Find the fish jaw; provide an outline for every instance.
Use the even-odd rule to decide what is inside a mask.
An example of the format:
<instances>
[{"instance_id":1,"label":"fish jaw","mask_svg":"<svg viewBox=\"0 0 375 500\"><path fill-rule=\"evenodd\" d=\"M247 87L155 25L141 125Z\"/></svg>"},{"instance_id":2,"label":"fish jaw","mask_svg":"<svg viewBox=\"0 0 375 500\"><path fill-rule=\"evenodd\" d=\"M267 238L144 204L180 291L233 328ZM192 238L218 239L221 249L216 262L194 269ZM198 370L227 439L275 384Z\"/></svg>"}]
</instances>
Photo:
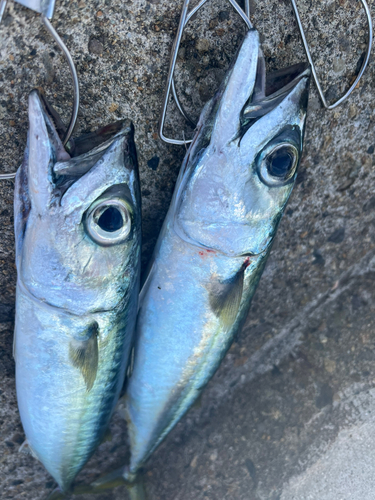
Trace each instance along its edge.
<instances>
[{"instance_id":1,"label":"fish jaw","mask_svg":"<svg viewBox=\"0 0 375 500\"><path fill-rule=\"evenodd\" d=\"M15 227L18 273L14 346L17 396L21 419L31 449L64 491L68 492L73 481L100 442L118 398L130 357L137 310L140 276L141 224L141 207L137 160L133 137L134 131L130 120L115 128L116 133L93 149L73 158L65 152L51 119L45 111L37 92L30 95L28 144L23 163L17 174L15 190ZM103 244L103 231L107 235Z\"/></svg>"}]
</instances>

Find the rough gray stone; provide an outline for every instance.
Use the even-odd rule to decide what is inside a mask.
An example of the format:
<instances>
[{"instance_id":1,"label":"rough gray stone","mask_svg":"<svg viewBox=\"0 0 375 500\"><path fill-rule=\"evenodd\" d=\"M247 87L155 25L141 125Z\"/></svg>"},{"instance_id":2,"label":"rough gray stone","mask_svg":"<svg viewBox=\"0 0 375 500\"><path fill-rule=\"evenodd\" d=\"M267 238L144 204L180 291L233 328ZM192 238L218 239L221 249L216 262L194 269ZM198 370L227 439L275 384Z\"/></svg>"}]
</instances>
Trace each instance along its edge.
<instances>
[{"instance_id":1,"label":"rough gray stone","mask_svg":"<svg viewBox=\"0 0 375 500\"><path fill-rule=\"evenodd\" d=\"M370 414L374 412L375 254L374 88L375 70L372 63L349 102L330 112L324 110L312 85L304 154L297 182L245 326L201 400L177 426L148 463L145 474L151 500L234 500L373 499L373 456L367 465L356 460L370 449L362 445L364 435L369 443L375 439L375 429ZM168 206L185 149L162 144L157 136L157 126L173 38L177 28L182 0L117 0L57 1L53 22L75 59L81 83L82 102L76 135L128 116L135 122L142 185L144 229L143 262L146 266ZM22 157L27 131L27 94L32 88L44 86L49 99L68 121L72 103L71 84L66 62L37 17L19 5L11 3L0 29L0 151L2 172L16 170ZM13 182L1 181L0 186L0 437L0 490L3 499L43 500L55 485L44 469L27 451L17 452L24 436L16 405L12 340L15 288L12 200ZM245 31L226 0L212 0L189 24L178 60L177 88L190 115L196 120L206 98L215 91ZM366 44L366 26L359 2L298 0L299 5L322 84L331 100L338 98L349 85ZM253 0L252 21L261 34L268 71L306 60L289 1ZM112 440L104 441L77 480L84 483L128 461L128 450L122 400L111 424ZM165 132L181 138L192 134L171 103ZM341 471L359 478L340 489L340 470L330 475L331 464L348 452L352 458ZM109 492L83 498L87 500L123 499L127 495L122 487ZM331 239L340 227L346 232ZM329 487L332 494L323 493Z\"/></svg>"},{"instance_id":2,"label":"rough gray stone","mask_svg":"<svg viewBox=\"0 0 375 500\"><path fill-rule=\"evenodd\" d=\"M100 41L95 38L92 38L89 42L88 49L90 53L98 55L102 55L104 50L104 46L103 45Z\"/></svg>"}]
</instances>

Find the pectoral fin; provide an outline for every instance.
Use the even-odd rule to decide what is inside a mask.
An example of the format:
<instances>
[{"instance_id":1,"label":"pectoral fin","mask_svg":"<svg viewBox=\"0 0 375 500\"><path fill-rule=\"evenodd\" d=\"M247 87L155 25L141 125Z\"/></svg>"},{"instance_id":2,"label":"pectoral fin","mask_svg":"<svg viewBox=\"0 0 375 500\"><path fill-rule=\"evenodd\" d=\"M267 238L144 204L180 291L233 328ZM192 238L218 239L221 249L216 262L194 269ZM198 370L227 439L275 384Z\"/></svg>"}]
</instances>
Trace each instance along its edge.
<instances>
[{"instance_id":1,"label":"pectoral fin","mask_svg":"<svg viewBox=\"0 0 375 500\"><path fill-rule=\"evenodd\" d=\"M98 364L98 325L96 324L90 327L91 333L88 339L80 341L75 339L70 342L69 349L69 356L73 366L80 370L86 384L87 391L91 390L96 379Z\"/></svg>"},{"instance_id":2,"label":"pectoral fin","mask_svg":"<svg viewBox=\"0 0 375 500\"><path fill-rule=\"evenodd\" d=\"M242 297L245 267L243 265L233 278L222 282L217 281L211 284L209 298L211 307L216 316L218 317L225 328L231 327L235 321L238 313Z\"/></svg>"}]
</instances>

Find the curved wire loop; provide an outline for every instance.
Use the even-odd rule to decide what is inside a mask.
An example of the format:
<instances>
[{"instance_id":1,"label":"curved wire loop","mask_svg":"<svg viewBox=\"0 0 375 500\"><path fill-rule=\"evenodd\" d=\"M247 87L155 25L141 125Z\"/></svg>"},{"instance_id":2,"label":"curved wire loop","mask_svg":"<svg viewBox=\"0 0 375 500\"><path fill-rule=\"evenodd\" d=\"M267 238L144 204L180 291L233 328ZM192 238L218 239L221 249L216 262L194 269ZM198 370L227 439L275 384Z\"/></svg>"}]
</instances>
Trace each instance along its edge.
<instances>
[{"instance_id":1,"label":"curved wire loop","mask_svg":"<svg viewBox=\"0 0 375 500\"><path fill-rule=\"evenodd\" d=\"M67 60L71 74L73 82L73 96L74 94L73 107L72 112L70 120L63 142L64 147L68 142L74 129L78 116L80 95L79 94L79 84L78 77L75 66L74 62L69 51L47 17L43 15L42 20L48 30L64 54Z\"/></svg>"},{"instance_id":2,"label":"curved wire loop","mask_svg":"<svg viewBox=\"0 0 375 500\"><path fill-rule=\"evenodd\" d=\"M300 32L308 60L311 66L313 77L318 90L319 95L324 107L329 110L332 110L344 102L354 90L361 78L368 64L372 47L373 33L372 20L370 10L366 0L361 0L361 2L365 11L368 25L368 42L365 57L355 80L346 93L334 103L330 105L326 102L325 96L322 90L315 66L309 48L297 7L296 0L291 0L291 1Z\"/></svg>"},{"instance_id":3,"label":"curved wire loop","mask_svg":"<svg viewBox=\"0 0 375 500\"><path fill-rule=\"evenodd\" d=\"M185 119L195 127L195 123L188 115L181 104L177 94L174 82L174 72L176 64L178 52L182 37L183 32L187 24L195 13L208 1L206 0L202 0L189 12L189 6L190 0L184 0L179 24L175 41L174 41L165 94L164 96L158 132L161 139L166 143L178 145L185 145L191 142L191 140L180 140L169 138L164 135L164 128L166 115L170 94L172 92L175 102L180 112ZM228 0L235 10L240 16L245 23L248 29L252 29L252 25L249 18L250 10L250 4L249 0L245 0L245 12L241 9L235 0Z\"/></svg>"},{"instance_id":4,"label":"curved wire loop","mask_svg":"<svg viewBox=\"0 0 375 500\"><path fill-rule=\"evenodd\" d=\"M50 0L47 2L44 0L14 0L37 12L41 13L42 22L64 54L67 60L72 78L73 84L73 93L74 95L72 112L70 120L63 142L64 147L67 144L71 136L76 123L79 109L79 102L80 98L78 77L75 65L68 49L52 25L50 21L52 17L54 8L55 0ZM1 0L0 5L0 24L6 7L7 0ZM8 174L0 174L0 180L14 179L17 173L10 173Z\"/></svg>"},{"instance_id":5,"label":"curved wire loop","mask_svg":"<svg viewBox=\"0 0 375 500\"><path fill-rule=\"evenodd\" d=\"M164 127L169 98L171 91L177 107L181 114L195 128L195 124L182 105L179 99L174 81L174 72L176 64L177 56L181 41L183 32L187 24L193 15L205 4L207 0L202 0L188 13L189 0L184 0L180 21L175 41L172 50L171 60L159 124L159 135L162 140L167 143L179 145L184 145L191 142L191 140L178 140L169 138L164 135ZM314 80L318 90L319 95L323 105L326 109L331 110L343 103L350 95L354 90L361 78L369 62L372 46L373 35L372 30L372 22L370 10L366 0L361 0L366 15L368 27L368 40L366 54L357 76L352 84L345 94L330 106L326 101L309 48L296 2L296 0L291 0L292 5L304 46L307 57L311 67ZM250 13L250 4L249 0L245 0L245 12L240 8L235 0L228 0L247 25L248 29L253 28L249 19Z\"/></svg>"}]
</instances>

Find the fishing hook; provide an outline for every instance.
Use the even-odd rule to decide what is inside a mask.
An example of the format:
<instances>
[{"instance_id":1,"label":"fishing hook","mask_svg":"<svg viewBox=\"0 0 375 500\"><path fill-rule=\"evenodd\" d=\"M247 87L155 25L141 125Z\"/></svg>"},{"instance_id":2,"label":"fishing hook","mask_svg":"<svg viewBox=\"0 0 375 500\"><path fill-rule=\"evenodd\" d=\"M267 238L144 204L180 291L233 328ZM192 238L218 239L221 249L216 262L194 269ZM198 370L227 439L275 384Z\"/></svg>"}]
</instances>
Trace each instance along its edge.
<instances>
[{"instance_id":1,"label":"fishing hook","mask_svg":"<svg viewBox=\"0 0 375 500\"><path fill-rule=\"evenodd\" d=\"M66 46L54 28L50 21L52 18L54 12L55 0L48 0L47 2L44 0L13 0L27 7L36 12L40 13L42 21L46 28L49 32L66 57L69 67L73 82L73 108L69 124L63 140L64 147L68 142L71 136L76 123L79 109L79 103L80 99L79 92L79 84L78 77L75 65L70 53ZM0 0L0 24L4 14L8 0ZM17 173L10 173L8 174L0 174L0 180L9 179L14 179Z\"/></svg>"},{"instance_id":2,"label":"fishing hook","mask_svg":"<svg viewBox=\"0 0 375 500\"><path fill-rule=\"evenodd\" d=\"M368 25L369 36L368 37L368 43L366 51L366 55L357 76L355 80L346 93L334 103L330 105L326 102L325 96L322 90L315 66L309 48L300 17L296 2L296 0L291 0L291 1L302 39L307 57L310 64L313 76L319 95L324 107L329 110L332 110L344 102L354 90L361 78L368 64L372 48L373 33L372 20L370 10L366 0L360 0L365 11Z\"/></svg>"},{"instance_id":3,"label":"fishing hook","mask_svg":"<svg viewBox=\"0 0 375 500\"><path fill-rule=\"evenodd\" d=\"M180 21L175 40L172 49L172 53L166 88L159 123L158 133L162 141L170 144L181 145L193 142L190 140L180 140L169 138L164 135L164 128L168 104L171 92L173 96L175 103L182 116L195 128L196 124L187 113L180 101L177 92L174 80L174 74L178 52L181 42L183 32L187 24L193 15L205 4L207 0L201 0L189 13L188 10L190 0L184 0ZM372 22L370 10L366 0L361 0L366 16L368 27L368 42L365 57L356 78L346 93L334 103L330 105L326 101L309 48L296 2L296 0L291 0L292 5L302 39L307 57L311 67L313 77L321 100L323 105L326 109L331 110L343 103L350 95L354 90L361 78L368 64L371 52L373 36L372 31ZM244 11L240 8L235 0L228 0L245 23L248 29L252 29L252 25L249 18L250 14L250 0L245 0Z\"/></svg>"},{"instance_id":4,"label":"fishing hook","mask_svg":"<svg viewBox=\"0 0 375 500\"><path fill-rule=\"evenodd\" d=\"M164 127L167 109L171 90L176 104L181 114L190 124L194 126L196 125L184 109L178 97L175 86L174 79L174 72L176 64L178 52L185 27L192 17L208 0L201 0L189 13L188 11L190 0L184 0L184 2L175 41L173 45L171 60L168 76L166 90L164 96L158 131L160 138L165 142L170 144L181 145L189 144L193 140L180 140L168 138L164 134ZM248 30L252 29L252 25L249 18L250 12L250 0L245 0L245 11L243 11L235 0L228 0L232 6L245 23Z\"/></svg>"}]
</instances>

